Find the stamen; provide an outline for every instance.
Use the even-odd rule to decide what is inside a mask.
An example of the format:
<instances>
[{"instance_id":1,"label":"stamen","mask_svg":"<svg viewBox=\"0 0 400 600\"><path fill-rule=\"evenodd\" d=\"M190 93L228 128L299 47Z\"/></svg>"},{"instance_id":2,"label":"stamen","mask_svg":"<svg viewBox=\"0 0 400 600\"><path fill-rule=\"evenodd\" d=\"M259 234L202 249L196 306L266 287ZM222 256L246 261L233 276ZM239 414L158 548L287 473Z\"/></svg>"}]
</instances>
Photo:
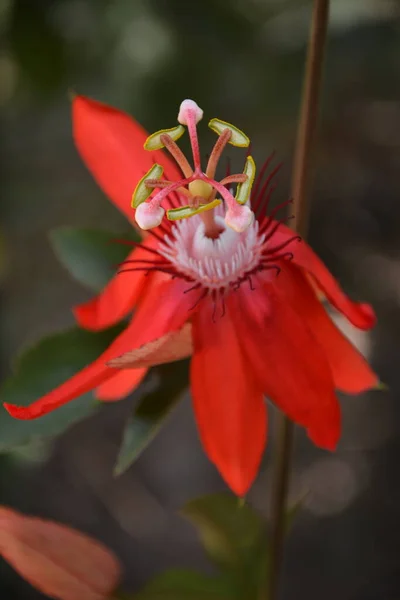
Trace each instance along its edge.
<instances>
[{"instance_id":1,"label":"stamen","mask_svg":"<svg viewBox=\"0 0 400 600\"><path fill-rule=\"evenodd\" d=\"M244 173L247 177L244 183L240 183L237 188L235 199L239 204L246 204L250 196L251 189L253 184L256 172L256 166L254 161L252 157L248 155L245 165L244 169Z\"/></svg>"},{"instance_id":2,"label":"stamen","mask_svg":"<svg viewBox=\"0 0 400 600\"><path fill-rule=\"evenodd\" d=\"M188 109L187 114L187 123L190 140L191 145L192 149L195 172L200 172L201 170L200 151L198 138L197 134L196 119L194 111Z\"/></svg>"},{"instance_id":3,"label":"stamen","mask_svg":"<svg viewBox=\"0 0 400 600\"><path fill-rule=\"evenodd\" d=\"M180 138L184 134L185 128L181 125L179 125L169 129L164 129L156 132L148 137L144 145L144 149L151 151L160 149L165 147L165 140L163 140L163 136L167 135L174 142Z\"/></svg>"},{"instance_id":4,"label":"stamen","mask_svg":"<svg viewBox=\"0 0 400 600\"><path fill-rule=\"evenodd\" d=\"M232 183L243 183L247 181L248 180L248 176L246 174L242 173L242 174L229 175L220 181L221 184L226 186Z\"/></svg>"},{"instance_id":5,"label":"stamen","mask_svg":"<svg viewBox=\"0 0 400 600\"><path fill-rule=\"evenodd\" d=\"M207 164L206 172L206 176L212 179L215 177L216 170L219 160L224 149L226 145L232 137L232 132L228 129L224 129L220 136L218 138L214 146Z\"/></svg>"},{"instance_id":6,"label":"stamen","mask_svg":"<svg viewBox=\"0 0 400 600\"><path fill-rule=\"evenodd\" d=\"M249 137L245 134L235 126L225 121L216 118L212 118L209 122L208 126L219 135L221 135L225 129L229 129L232 134L229 140L230 144L231 144L237 147L247 148L250 143Z\"/></svg>"},{"instance_id":7,"label":"stamen","mask_svg":"<svg viewBox=\"0 0 400 600\"><path fill-rule=\"evenodd\" d=\"M146 187L149 188L164 188L168 186L173 182L166 180L146 179L144 182Z\"/></svg>"},{"instance_id":8,"label":"stamen","mask_svg":"<svg viewBox=\"0 0 400 600\"><path fill-rule=\"evenodd\" d=\"M183 185L190 183L194 177L186 179L171 184L158 192L149 202L144 202L137 207L135 214L135 219L141 229L148 230L157 227L161 224L165 211L161 206L161 202L172 192L178 189Z\"/></svg>"},{"instance_id":9,"label":"stamen","mask_svg":"<svg viewBox=\"0 0 400 600\"><path fill-rule=\"evenodd\" d=\"M181 206L175 209L169 209L167 212L167 216L169 220L174 221L184 219L198 214L202 214L203 212L210 211L222 202L218 199L211 202L205 203L200 203L201 198L197 197L189 199L192 201L192 206L189 205L185 206Z\"/></svg>"},{"instance_id":10,"label":"stamen","mask_svg":"<svg viewBox=\"0 0 400 600\"><path fill-rule=\"evenodd\" d=\"M186 178L193 176L193 171L187 159L183 153L174 140L167 134L161 135L161 140L166 148L170 153L178 164Z\"/></svg>"},{"instance_id":11,"label":"stamen","mask_svg":"<svg viewBox=\"0 0 400 600\"><path fill-rule=\"evenodd\" d=\"M229 173L220 183L214 180L218 162L227 143L240 147L249 147L250 139L235 126L218 119L212 119L209 123L209 127L218 133L218 139L214 146L208 161L206 173L202 173L199 143L197 132L197 123L203 118L203 112L195 102L187 99L181 103L178 118L180 125L174 128L161 130L149 136L144 145L145 149L151 150L166 148L177 162L185 178L174 183L167 178L161 179L162 167L156 163L140 181L136 187L132 200L132 206L136 209L135 218L141 229L149 230L160 226L165 212L162 204L164 199L175 192L179 194L171 197L167 216L169 220L187 219L201 212L213 210L221 202L215 198L219 192L227 206L225 221L229 227L240 233L250 226L254 219L254 215L247 204L255 173L255 164L251 157L247 156L244 173L232 175ZM184 129L182 125L187 125L193 156L194 170L176 143L183 133ZM236 198L225 187L231 184L237 184ZM189 204L182 207L179 195L186 196ZM215 226L211 233L211 238L218 236ZM153 197L153 189L159 190ZM207 222L211 219L206 217Z\"/></svg>"},{"instance_id":12,"label":"stamen","mask_svg":"<svg viewBox=\"0 0 400 600\"><path fill-rule=\"evenodd\" d=\"M194 176L173 183L169 186L163 189L154 196L147 204L152 204L156 206L160 206L161 202L172 192L178 190L182 187L190 183L194 180Z\"/></svg>"},{"instance_id":13,"label":"stamen","mask_svg":"<svg viewBox=\"0 0 400 600\"><path fill-rule=\"evenodd\" d=\"M136 209L140 205L147 200L153 191L147 187L145 183L146 179L155 180L160 179L163 172L163 167L155 163L143 177L139 181L133 193L132 197L131 206Z\"/></svg>"}]
</instances>

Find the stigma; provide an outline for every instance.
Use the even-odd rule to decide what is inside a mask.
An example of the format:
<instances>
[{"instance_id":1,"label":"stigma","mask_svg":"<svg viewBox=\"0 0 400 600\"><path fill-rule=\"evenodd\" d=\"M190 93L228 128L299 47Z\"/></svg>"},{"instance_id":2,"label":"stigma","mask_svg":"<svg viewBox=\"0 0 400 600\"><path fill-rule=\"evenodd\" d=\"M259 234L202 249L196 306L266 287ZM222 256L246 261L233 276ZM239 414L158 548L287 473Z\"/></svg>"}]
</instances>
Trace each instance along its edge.
<instances>
[{"instance_id":1,"label":"stigma","mask_svg":"<svg viewBox=\"0 0 400 600\"><path fill-rule=\"evenodd\" d=\"M176 221L200 215L211 238L215 236L216 226L214 211L218 206L223 205L224 224L238 233L245 231L254 222L254 215L248 204L256 169L252 156L247 156L243 173L230 175L218 181L215 177L220 158L227 144L247 149L251 141L243 132L233 125L215 118L210 120L209 127L216 133L218 137L210 154L205 169L202 168L199 142L197 132L197 125L203 117L203 110L192 100L187 99L181 103L178 114L178 126L158 131L147 138L143 148L149 151L165 148L175 160L182 173L182 179L175 181L163 180L163 167L155 163L137 185L132 198L132 206L135 210L135 220L141 229L146 230L159 227L165 215L169 221ZM186 132L186 127L189 136L193 159L191 164L178 146L177 141ZM175 192L183 204L173 208L164 208L168 203L168 196ZM232 194L232 188L236 184L236 195Z\"/></svg>"}]
</instances>

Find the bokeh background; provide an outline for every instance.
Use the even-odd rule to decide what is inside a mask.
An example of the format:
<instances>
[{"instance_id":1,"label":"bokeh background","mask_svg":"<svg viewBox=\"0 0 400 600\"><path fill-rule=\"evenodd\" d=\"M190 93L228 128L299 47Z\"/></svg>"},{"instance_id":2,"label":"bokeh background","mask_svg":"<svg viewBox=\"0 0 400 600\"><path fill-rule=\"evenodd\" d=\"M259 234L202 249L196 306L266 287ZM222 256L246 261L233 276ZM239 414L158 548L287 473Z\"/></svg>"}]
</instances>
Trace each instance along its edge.
<instances>
[{"instance_id":1,"label":"bokeh background","mask_svg":"<svg viewBox=\"0 0 400 600\"><path fill-rule=\"evenodd\" d=\"M78 157L72 142L68 88L129 111L150 131L173 126L180 101L188 96L194 98L207 114L233 122L252 137L254 157L260 162L274 149L284 164L275 201L282 201L289 194L291 165L311 2L305 0L0 0L1 205L0 210L1 377L9 376L14 355L44 335L73 325L71 306L90 297L90 293L72 279L55 258L47 232L64 224L125 231L127 223L100 191ZM333 455L311 448L304 435L298 431L291 494L293 501L309 491L288 542L282 596L286 600L397 600L400 596L400 375L400 2L396 0L332 0L332 7L313 197L310 241L349 293L374 304L380 322L370 337L345 329L371 361L390 390L342 400L345 429L338 452ZM183 503L195 495L225 489L222 482L201 451L188 397L180 404L152 444L123 476L114 479L112 473L125 419L140 396L140 390L131 399L105 407L52 442L38 444L0 456L0 500L29 513L51 517L93 534L113 548L125 565L125 589L136 590L155 573L169 566L208 567L193 528L176 513ZM9 600L41 597L4 564L0 567L0 597ZM271 451L270 443L261 474L248 499L268 515ZM203 150L213 138L203 126ZM242 160L234 149L232 162Z\"/></svg>"}]
</instances>

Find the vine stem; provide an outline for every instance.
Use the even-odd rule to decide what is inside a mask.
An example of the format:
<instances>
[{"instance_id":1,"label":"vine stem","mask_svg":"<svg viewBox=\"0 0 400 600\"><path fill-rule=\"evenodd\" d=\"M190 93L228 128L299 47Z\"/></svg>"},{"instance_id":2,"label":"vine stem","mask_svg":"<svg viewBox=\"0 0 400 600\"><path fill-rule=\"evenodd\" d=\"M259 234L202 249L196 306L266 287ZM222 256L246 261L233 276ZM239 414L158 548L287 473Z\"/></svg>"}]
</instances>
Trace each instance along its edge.
<instances>
[{"instance_id":1,"label":"vine stem","mask_svg":"<svg viewBox=\"0 0 400 600\"><path fill-rule=\"evenodd\" d=\"M294 218L291 226L303 239L307 236L309 219L309 194L315 135L318 119L318 113L324 57L329 17L329 0L314 0L309 40L306 60L302 99L299 118L292 177L292 196L294 203ZM282 563L285 532L285 518L291 463L294 428L293 423L278 411L273 454L274 459L271 506L271 556L268 600L277 600L279 592L279 583Z\"/></svg>"}]
</instances>

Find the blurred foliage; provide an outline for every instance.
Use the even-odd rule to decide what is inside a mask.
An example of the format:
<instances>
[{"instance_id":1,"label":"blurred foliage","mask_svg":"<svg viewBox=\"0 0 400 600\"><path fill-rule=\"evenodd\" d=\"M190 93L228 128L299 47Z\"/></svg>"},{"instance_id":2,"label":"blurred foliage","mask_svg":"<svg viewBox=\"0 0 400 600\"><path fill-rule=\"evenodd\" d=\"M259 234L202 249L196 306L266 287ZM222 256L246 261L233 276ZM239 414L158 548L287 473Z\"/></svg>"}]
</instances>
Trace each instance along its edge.
<instances>
[{"instance_id":1,"label":"blurred foliage","mask_svg":"<svg viewBox=\"0 0 400 600\"><path fill-rule=\"evenodd\" d=\"M128 243L141 240L138 234L134 229L121 237L128 245L116 243L115 234L103 231L63 227L52 231L50 237L53 248L58 258L76 280L95 291L99 291L115 274L116 266L125 259L132 247ZM118 476L128 469L157 434L168 416L181 398L188 385L188 361L162 365L153 370L157 381L155 389L145 391L126 424L120 449L114 471Z\"/></svg>"},{"instance_id":2,"label":"blurred foliage","mask_svg":"<svg viewBox=\"0 0 400 600\"><path fill-rule=\"evenodd\" d=\"M265 537L263 521L249 506L233 495L213 495L190 501L182 510L182 514L192 522L199 530L200 537L209 557L221 567L235 571L246 558L250 548L258 545L259 541Z\"/></svg>"},{"instance_id":3,"label":"blurred foliage","mask_svg":"<svg viewBox=\"0 0 400 600\"><path fill-rule=\"evenodd\" d=\"M62 227L50 232L50 239L57 257L63 265L75 279L83 285L97 292L103 288L115 274L117 265L123 261L132 248L127 245L115 243L115 233L91 229L79 229L71 227ZM140 242L140 237L133 229L128 233L120 237L125 241Z\"/></svg>"},{"instance_id":4,"label":"blurred foliage","mask_svg":"<svg viewBox=\"0 0 400 600\"><path fill-rule=\"evenodd\" d=\"M262 518L248 503L229 494L217 493L190 500L180 512L196 527L203 546L209 558L215 565L218 575L208 576L191 570L173 569L158 575L135 596L135 600L203 600L207 598L217 598L221 600L258 600L266 597L267 592L269 561L269 543L268 528ZM294 515L299 511L300 503L288 511L287 519L288 526L292 524Z\"/></svg>"},{"instance_id":5,"label":"blurred foliage","mask_svg":"<svg viewBox=\"0 0 400 600\"><path fill-rule=\"evenodd\" d=\"M9 403L23 406L27 406L63 382L98 357L107 347L120 331L120 326L100 333L92 333L75 328L68 331L52 335L41 340L38 344L22 353L16 364L15 373L4 384L0 391L0 403ZM69 403L55 411L38 419L25 421L12 418L1 405L0 412L0 452L7 452L18 446L24 446L59 434L74 423L90 415L99 407L99 403L93 399L92 394L86 394L79 399Z\"/></svg>"},{"instance_id":6,"label":"blurred foliage","mask_svg":"<svg viewBox=\"0 0 400 600\"><path fill-rule=\"evenodd\" d=\"M144 394L128 420L124 431L122 443L114 470L115 475L121 475L138 457L156 435L173 409L182 398L189 385L188 374L188 361L179 361L174 363L159 366L153 369L157 378L156 388Z\"/></svg>"},{"instance_id":7,"label":"blurred foliage","mask_svg":"<svg viewBox=\"0 0 400 600\"><path fill-rule=\"evenodd\" d=\"M148 584L135 598L141 600L203 600L207 597L225 600L258 600L266 597L269 565L268 555L269 551L269 539L264 521L249 504L229 494L213 494L192 500L185 505L181 512L197 529L203 545L211 561L216 565L219 575L211 577L187 570L172 570L161 574Z\"/></svg>"},{"instance_id":8,"label":"blurred foliage","mask_svg":"<svg viewBox=\"0 0 400 600\"><path fill-rule=\"evenodd\" d=\"M235 582L231 581L229 577L224 576L214 577L204 575L195 571L180 569L175 569L161 574L157 576L146 586L144 590L135 595L135 600L204 600L207 598L225 600L231 600L237 597L235 590Z\"/></svg>"}]
</instances>

